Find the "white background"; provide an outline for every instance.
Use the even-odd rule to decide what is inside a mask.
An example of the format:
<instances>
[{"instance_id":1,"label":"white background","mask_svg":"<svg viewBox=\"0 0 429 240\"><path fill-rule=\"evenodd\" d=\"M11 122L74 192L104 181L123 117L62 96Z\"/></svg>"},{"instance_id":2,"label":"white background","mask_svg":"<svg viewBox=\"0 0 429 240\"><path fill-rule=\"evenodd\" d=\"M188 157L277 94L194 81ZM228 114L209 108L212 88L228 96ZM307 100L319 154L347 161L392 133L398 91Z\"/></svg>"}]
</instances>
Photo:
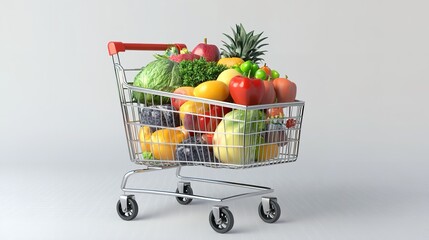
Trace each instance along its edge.
<instances>
[{"instance_id":1,"label":"white background","mask_svg":"<svg viewBox=\"0 0 429 240\"><path fill-rule=\"evenodd\" d=\"M423 0L279 1L168 1L164 0L150 1L27 1L1 1L0 14L0 105L0 239L190 239L348 239L429 239L429 207L428 144L428 73L429 61L428 2ZM116 214L115 205L121 192L119 186L123 174L137 166L129 162L111 59L107 53L107 41L164 43L183 42L191 49L207 36L211 43L221 46L222 33L231 33L230 27L241 22L249 30L264 31L269 43L265 60L273 68L287 74L298 85L298 98L306 101L306 106L299 159L296 163L246 170L232 171L197 168L186 169L185 173L273 186L283 211L279 221L271 225L263 223L257 215L258 197L228 202L237 222L229 234L222 236L211 230L207 221L212 203L197 201L188 206L180 206L171 196L137 195L141 214L132 222L122 221ZM166 170L136 178L132 184L175 190L174 171ZM206 188L196 184L193 192L226 194L233 190L221 188Z\"/></svg>"}]
</instances>

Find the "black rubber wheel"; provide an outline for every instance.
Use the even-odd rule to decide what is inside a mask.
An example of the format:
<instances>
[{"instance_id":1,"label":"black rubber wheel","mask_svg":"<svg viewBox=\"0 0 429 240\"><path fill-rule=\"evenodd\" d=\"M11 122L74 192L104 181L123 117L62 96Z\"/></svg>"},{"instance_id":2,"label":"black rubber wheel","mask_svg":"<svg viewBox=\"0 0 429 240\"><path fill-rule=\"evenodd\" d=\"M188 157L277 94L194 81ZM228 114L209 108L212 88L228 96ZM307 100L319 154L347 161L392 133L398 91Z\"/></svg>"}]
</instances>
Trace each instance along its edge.
<instances>
[{"instance_id":1,"label":"black rubber wheel","mask_svg":"<svg viewBox=\"0 0 429 240\"><path fill-rule=\"evenodd\" d=\"M264 222L269 223L273 223L277 221L280 217L281 213L281 210L279 204L276 202L278 201L270 201L270 210L268 214L265 214L263 210L262 202L259 204L258 211L260 217Z\"/></svg>"},{"instance_id":2,"label":"black rubber wheel","mask_svg":"<svg viewBox=\"0 0 429 240\"><path fill-rule=\"evenodd\" d=\"M214 230L219 233L226 233L232 229L234 224L234 218L231 212L226 208L222 208L220 212L221 223L219 224L216 223L213 211L210 212L209 218L209 222L211 226L213 229Z\"/></svg>"},{"instance_id":3,"label":"black rubber wheel","mask_svg":"<svg viewBox=\"0 0 429 240\"><path fill-rule=\"evenodd\" d=\"M192 202L193 199L191 198L180 197L176 197L177 202L183 205L187 205ZM193 191L191 187L192 186L185 186L184 189L184 194L191 195L193 195ZM176 189L176 193L179 193L179 191L177 187Z\"/></svg>"},{"instance_id":4,"label":"black rubber wheel","mask_svg":"<svg viewBox=\"0 0 429 240\"><path fill-rule=\"evenodd\" d=\"M116 208L117 212L121 219L128 221L132 220L137 216L138 212L138 207L137 203L134 199L130 198L128 198L127 201L127 205L128 211L124 212L122 209L120 199L117 203Z\"/></svg>"}]
</instances>

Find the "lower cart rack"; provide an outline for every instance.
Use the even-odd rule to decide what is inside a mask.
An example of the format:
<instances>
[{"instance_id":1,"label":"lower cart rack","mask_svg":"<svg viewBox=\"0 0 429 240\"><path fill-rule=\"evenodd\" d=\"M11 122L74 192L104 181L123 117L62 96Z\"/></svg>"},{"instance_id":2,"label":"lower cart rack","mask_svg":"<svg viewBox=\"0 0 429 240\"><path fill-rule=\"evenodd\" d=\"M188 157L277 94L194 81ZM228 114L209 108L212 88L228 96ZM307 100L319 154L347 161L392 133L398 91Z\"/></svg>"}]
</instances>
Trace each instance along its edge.
<instances>
[{"instance_id":1,"label":"lower cart rack","mask_svg":"<svg viewBox=\"0 0 429 240\"><path fill-rule=\"evenodd\" d=\"M129 195L126 193L138 193L153 194L171 196L175 196L178 203L185 205L190 204L193 199L197 199L216 202L222 202L235 199L272 193L274 190L268 187L247 184L220 180L193 177L181 176L181 167L179 166L176 171L176 177L182 181L179 181L175 192L169 191L163 191L154 189L132 188L126 188L128 178L135 174L156 170L162 170L162 168L156 167L146 167L130 171L125 174L122 181L121 188L124 192L117 204L117 211L119 216L124 220L132 220L138 215L138 205L135 199L134 195ZM191 186L191 182L200 182L223 185L250 189L254 191L219 198L208 196L195 195ZM215 205L210 213L209 218L210 225L216 232L225 233L232 229L234 222L233 214L227 206L219 205ZM281 212L280 207L275 197L263 197L258 208L258 213L262 220L268 223L274 223L279 219Z\"/></svg>"}]
</instances>

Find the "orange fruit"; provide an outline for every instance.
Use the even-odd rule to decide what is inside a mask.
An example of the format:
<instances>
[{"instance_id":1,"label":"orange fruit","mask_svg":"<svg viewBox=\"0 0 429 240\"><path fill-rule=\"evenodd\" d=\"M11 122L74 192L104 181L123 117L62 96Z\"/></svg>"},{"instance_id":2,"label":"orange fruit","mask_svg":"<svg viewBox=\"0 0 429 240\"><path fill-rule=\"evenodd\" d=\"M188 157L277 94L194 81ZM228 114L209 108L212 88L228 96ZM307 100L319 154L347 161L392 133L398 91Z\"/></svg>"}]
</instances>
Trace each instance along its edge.
<instances>
[{"instance_id":1,"label":"orange fruit","mask_svg":"<svg viewBox=\"0 0 429 240\"><path fill-rule=\"evenodd\" d=\"M261 145L258 149L258 161L265 161L278 157L279 153L279 148L277 144L268 144L266 145Z\"/></svg>"},{"instance_id":2,"label":"orange fruit","mask_svg":"<svg viewBox=\"0 0 429 240\"><path fill-rule=\"evenodd\" d=\"M219 64L226 65L227 67L231 67L238 64L239 65L243 63L244 61L243 59L236 57L232 57L230 58L222 58L216 63Z\"/></svg>"}]
</instances>

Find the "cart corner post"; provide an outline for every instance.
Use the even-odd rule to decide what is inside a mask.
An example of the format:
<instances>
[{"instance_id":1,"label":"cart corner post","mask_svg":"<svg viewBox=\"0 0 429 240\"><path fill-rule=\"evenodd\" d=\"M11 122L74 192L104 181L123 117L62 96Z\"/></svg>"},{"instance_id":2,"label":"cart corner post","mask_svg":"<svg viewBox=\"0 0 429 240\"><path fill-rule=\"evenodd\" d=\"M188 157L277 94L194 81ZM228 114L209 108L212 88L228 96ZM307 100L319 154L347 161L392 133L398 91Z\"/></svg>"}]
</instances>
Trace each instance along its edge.
<instances>
[{"instance_id":1,"label":"cart corner post","mask_svg":"<svg viewBox=\"0 0 429 240\"><path fill-rule=\"evenodd\" d=\"M123 43L121 42L116 42L112 41L108 43L108 51L110 56L111 54L111 56L115 54L118 54L119 52L123 52L125 51L125 47Z\"/></svg>"}]
</instances>

